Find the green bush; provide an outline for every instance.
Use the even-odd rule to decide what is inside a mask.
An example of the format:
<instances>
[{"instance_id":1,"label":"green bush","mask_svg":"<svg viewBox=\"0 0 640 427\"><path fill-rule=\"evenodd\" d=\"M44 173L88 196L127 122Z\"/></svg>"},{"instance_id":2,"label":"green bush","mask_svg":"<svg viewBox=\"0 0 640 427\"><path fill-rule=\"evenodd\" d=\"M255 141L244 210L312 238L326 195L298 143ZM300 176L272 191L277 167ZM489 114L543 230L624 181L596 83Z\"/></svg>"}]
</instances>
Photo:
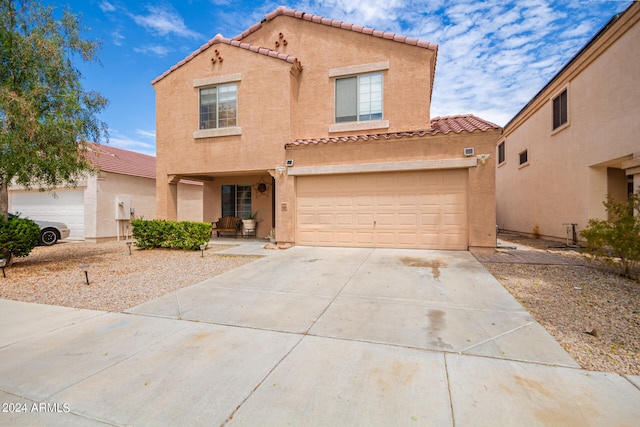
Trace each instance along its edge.
<instances>
[{"instance_id":1,"label":"green bush","mask_svg":"<svg viewBox=\"0 0 640 427\"><path fill-rule=\"evenodd\" d=\"M640 261L640 195L634 193L626 201L616 202L609 198L603 203L613 220L607 221L596 219L590 219L587 228L579 233L587 240L586 251L604 261L618 266L621 274L631 278L637 277L636 268Z\"/></svg>"},{"instance_id":2,"label":"green bush","mask_svg":"<svg viewBox=\"0 0 640 427\"><path fill-rule=\"evenodd\" d=\"M136 239L135 246L144 249L160 248L190 250L198 250L200 245L209 242L212 231L212 223L181 221L181 222L161 220L151 220L137 219L131 221L133 237Z\"/></svg>"},{"instance_id":3,"label":"green bush","mask_svg":"<svg viewBox=\"0 0 640 427\"><path fill-rule=\"evenodd\" d=\"M7 259L7 265L11 265L12 257L23 257L28 256L33 249L38 243L40 232L39 226L32 220L15 216L10 216L6 222L0 217L0 258Z\"/></svg>"}]
</instances>

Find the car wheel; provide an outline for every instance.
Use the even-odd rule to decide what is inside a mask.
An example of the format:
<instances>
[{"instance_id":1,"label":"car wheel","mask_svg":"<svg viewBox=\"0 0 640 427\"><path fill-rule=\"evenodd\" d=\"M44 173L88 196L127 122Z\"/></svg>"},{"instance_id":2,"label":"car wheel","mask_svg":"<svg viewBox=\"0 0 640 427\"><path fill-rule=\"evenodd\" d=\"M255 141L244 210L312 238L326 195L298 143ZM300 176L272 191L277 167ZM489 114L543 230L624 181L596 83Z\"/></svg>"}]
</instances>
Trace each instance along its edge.
<instances>
[{"instance_id":1,"label":"car wheel","mask_svg":"<svg viewBox=\"0 0 640 427\"><path fill-rule=\"evenodd\" d=\"M50 246L55 244L58 240L58 235L56 231L57 230L52 229L48 228L50 229L45 229L41 231L40 238L42 245L46 246Z\"/></svg>"}]
</instances>

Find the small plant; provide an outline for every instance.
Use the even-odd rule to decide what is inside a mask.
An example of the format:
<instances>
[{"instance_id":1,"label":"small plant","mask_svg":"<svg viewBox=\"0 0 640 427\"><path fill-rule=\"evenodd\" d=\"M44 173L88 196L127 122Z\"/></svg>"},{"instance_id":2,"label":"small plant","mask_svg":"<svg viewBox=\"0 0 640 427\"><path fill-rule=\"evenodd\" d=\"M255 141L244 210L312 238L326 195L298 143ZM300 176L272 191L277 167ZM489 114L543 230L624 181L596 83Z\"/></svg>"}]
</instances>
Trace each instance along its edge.
<instances>
[{"instance_id":1,"label":"small plant","mask_svg":"<svg viewBox=\"0 0 640 427\"><path fill-rule=\"evenodd\" d=\"M255 220L257 216L257 211L253 213L250 212L244 216L244 219L247 220Z\"/></svg>"},{"instance_id":2,"label":"small plant","mask_svg":"<svg viewBox=\"0 0 640 427\"><path fill-rule=\"evenodd\" d=\"M633 194L625 201L617 202L609 198L603 203L612 220L589 219L587 228L579 233L587 242L585 250L604 262L618 267L621 275L631 278L638 277L636 269L640 261L640 194Z\"/></svg>"},{"instance_id":3,"label":"small plant","mask_svg":"<svg viewBox=\"0 0 640 427\"><path fill-rule=\"evenodd\" d=\"M272 228L270 232L267 237L268 237L271 243L275 242L276 233L275 228Z\"/></svg>"}]
</instances>

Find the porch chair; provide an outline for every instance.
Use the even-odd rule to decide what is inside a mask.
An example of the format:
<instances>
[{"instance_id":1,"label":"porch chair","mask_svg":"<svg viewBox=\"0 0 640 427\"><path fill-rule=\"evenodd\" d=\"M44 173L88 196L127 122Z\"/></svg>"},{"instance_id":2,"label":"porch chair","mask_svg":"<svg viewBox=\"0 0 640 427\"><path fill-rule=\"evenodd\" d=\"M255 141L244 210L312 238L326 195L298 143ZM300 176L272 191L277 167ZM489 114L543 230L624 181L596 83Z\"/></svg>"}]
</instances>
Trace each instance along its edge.
<instances>
[{"instance_id":1,"label":"porch chair","mask_svg":"<svg viewBox=\"0 0 640 427\"><path fill-rule=\"evenodd\" d=\"M215 232L216 230L217 237L220 237L221 233L234 233L234 238L237 238L237 233L241 230L242 222L240 218L230 216L226 216L218 219L214 224L213 223Z\"/></svg>"}]
</instances>

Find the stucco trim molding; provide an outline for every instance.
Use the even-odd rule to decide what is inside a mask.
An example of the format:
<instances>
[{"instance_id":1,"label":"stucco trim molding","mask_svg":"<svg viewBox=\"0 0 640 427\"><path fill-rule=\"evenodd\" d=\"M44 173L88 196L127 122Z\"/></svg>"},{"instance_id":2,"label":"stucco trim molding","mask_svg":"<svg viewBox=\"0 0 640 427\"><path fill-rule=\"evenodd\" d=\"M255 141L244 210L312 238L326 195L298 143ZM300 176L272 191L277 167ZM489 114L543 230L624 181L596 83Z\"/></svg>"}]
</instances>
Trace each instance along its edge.
<instances>
[{"instance_id":1,"label":"stucco trim molding","mask_svg":"<svg viewBox=\"0 0 640 427\"><path fill-rule=\"evenodd\" d=\"M362 130L385 129L389 128L389 120L372 120L374 121L351 122L334 124L329 126L329 132L361 131Z\"/></svg>"},{"instance_id":2,"label":"stucco trim molding","mask_svg":"<svg viewBox=\"0 0 640 427\"><path fill-rule=\"evenodd\" d=\"M381 61L381 62L366 64L337 68L329 69L329 78L358 74L367 73L387 70L389 69L389 61Z\"/></svg>"},{"instance_id":3,"label":"stucco trim molding","mask_svg":"<svg viewBox=\"0 0 640 427\"><path fill-rule=\"evenodd\" d=\"M228 128L205 129L194 132L194 139L229 136L241 135L241 127L226 127Z\"/></svg>"},{"instance_id":4,"label":"stucco trim molding","mask_svg":"<svg viewBox=\"0 0 640 427\"><path fill-rule=\"evenodd\" d=\"M241 73L236 73L236 74L217 76L199 79L195 79L193 82L193 87L197 88L200 87L209 86L226 83L241 81Z\"/></svg>"},{"instance_id":5,"label":"stucco trim molding","mask_svg":"<svg viewBox=\"0 0 640 427\"><path fill-rule=\"evenodd\" d=\"M439 169L453 169L468 168L477 166L478 159L474 158L454 159L445 159L380 163L358 164L329 165L317 166L302 166L289 168L287 174L293 176L316 175L327 175L332 174L355 173L386 172L395 171L409 171Z\"/></svg>"}]
</instances>

